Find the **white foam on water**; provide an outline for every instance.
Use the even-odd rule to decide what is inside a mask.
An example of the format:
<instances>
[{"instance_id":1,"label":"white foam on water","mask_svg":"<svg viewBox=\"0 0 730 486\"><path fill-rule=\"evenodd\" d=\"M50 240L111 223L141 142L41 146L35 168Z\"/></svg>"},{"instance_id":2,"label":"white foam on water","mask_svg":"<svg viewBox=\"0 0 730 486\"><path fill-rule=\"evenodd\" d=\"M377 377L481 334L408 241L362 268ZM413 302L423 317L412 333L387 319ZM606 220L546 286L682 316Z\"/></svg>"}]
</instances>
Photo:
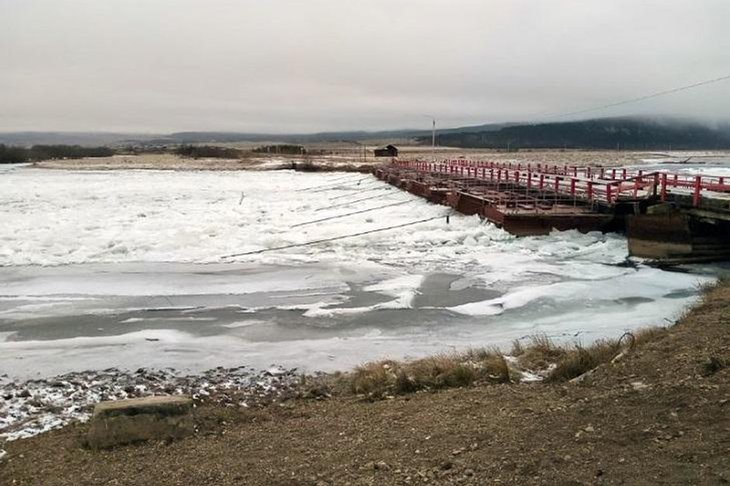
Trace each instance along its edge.
<instances>
[{"instance_id":1,"label":"white foam on water","mask_svg":"<svg viewBox=\"0 0 730 486\"><path fill-rule=\"evenodd\" d=\"M119 346L149 342L162 342L168 344L190 341L192 336L184 332L169 330L150 329L120 335L88 337L76 337L67 339L27 341L13 341L2 343L5 350L22 349L27 351L49 349L73 349L84 348L84 349Z\"/></svg>"},{"instance_id":2,"label":"white foam on water","mask_svg":"<svg viewBox=\"0 0 730 486\"><path fill-rule=\"evenodd\" d=\"M256 320L252 319L252 320L241 321L231 322L233 323L222 324L222 328L223 327L230 329L244 328L256 325L267 324L267 321L260 320Z\"/></svg>"},{"instance_id":3,"label":"white foam on water","mask_svg":"<svg viewBox=\"0 0 730 486\"><path fill-rule=\"evenodd\" d=\"M655 268L642 268L638 271L631 269L623 269L608 278L598 279L591 275L587 275L585 280L566 281L544 285L530 285L516 288L497 298L475 302L448 308L454 312L475 316L497 315L512 309L517 309L544 297L554 302L581 301L588 303L595 301L607 301L632 298L638 296L649 299L661 299L666 295L673 292L695 292L700 286L715 280L711 277L699 275L687 275L677 274L668 279L665 272Z\"/></svg>"},{"instance_id":4,"label":"white foam on water","mask_svg":"<svg viewBox=\"0 0 730 486\"><path fill-rule=\"evenodd\" d=\"M37 275L28 275L21 280L0 281L0 292L7 296L30 294L36 299L41 299L62 304L68 300L75 299L74 294L94 297L111 295L120 296L150 296L228 294L246 294L258 292L316 290L324 288L332 288L347 289L338 275L334 275L323 272L315 277L311 271L277 269L271 272L258 271L255 279L242 279L240 275L234 274L230 275L212 270L208 273L196 273L182 272L167 268L158 273L153 271L153 265L148 273L142 273L138 270L127 273L121 268L116 271L108 266L99 268L90 279L90 272L65 268L55 275L50 271L36 271ZM51 296L65 295L69 298L51 298ZM45 303L36 306L53 306Z\"/></svg>"},{"instance_id":5,"label":"white foam on water","mask_svg":"<svg viewBox=\"0 0 730 486\"><path fill-rule=\"evenodd\" d=\"M0 332L0 343L2 343L6 341L12 336L16 334L16 332L14 331L10 331L8 332Z\"/></svg>"},{"instance_id":6,"label":"white foam on water","mask_svg":"<svg viewBox=\"0 0 730 486\"><path fill-rule=\"evenodd\" d=\"M396 297L393 300L368 306L337 308L332 308L331 304L323 303L316 303L309 306L304 314L306 317L332 317L336 316L360 314L372 311L387 309L410 309L420 286L424 279L424 275L406 275L363 287L363 291L374 292L393 297Z\"/></svg>"},{"instance_id":7,"label":"white foam on water","mask_svg":"<svg viewBox=\"0 0 730 486\"><path fill-rule=\"evenodd\" d=\"M121 324L125 324L141 322L178 322L182 321L195 322L210 322L218 320L214 317L147 317L143 318L129 318L118 322Z\"/></svg>"}]
</instances>

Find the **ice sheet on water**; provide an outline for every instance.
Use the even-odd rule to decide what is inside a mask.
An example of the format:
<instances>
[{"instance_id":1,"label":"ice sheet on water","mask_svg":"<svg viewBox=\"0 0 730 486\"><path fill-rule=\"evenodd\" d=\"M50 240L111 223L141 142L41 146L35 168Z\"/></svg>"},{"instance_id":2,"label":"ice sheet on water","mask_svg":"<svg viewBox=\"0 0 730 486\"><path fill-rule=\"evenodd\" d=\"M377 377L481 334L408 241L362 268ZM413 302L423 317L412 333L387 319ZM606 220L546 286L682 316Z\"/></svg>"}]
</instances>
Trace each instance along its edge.
<instances>
[{"instance_id":1,"label":"ice sheet on water","mask_svg":"<svg viewBox=\"0 0 730 486\"><path fill-rule=\"evenodd\" d=\"M325 303L317 303L310 306L303 315L310 317L328 317L358 314L376 310L391 309L407 309L412 308L412 303L424 279L424 275L405 275L363 287L363 290L369 292L376 292L395 298L392 300L368 306L337 308Z\"/></svg>"},{"instance_id":2,"label":"ice sheet on water","mask_svg":"<svg viewBox=\"0 0 730 486\"><path fill-rule=\"evenodd\" d=\"M273 362L312 369L347 368L367 359L421 355L464 346L502 344L538 331L557 336L581 335L595 338L622 333L623 329L671 320L693 298L695 285L707 278L694 275L668 274L645 267L626 268L627 246L622 235L557 231L545 237L516 238L475 216L452 215L449 225L441 218L407 228L271 252L222 258L228 255L301 244L444 215L447 210L361 174L307 174L291 172L168 172L140 171L72 172L23 169L6 172L0 180L0 218L5 226L0 241L0 332L26 319L125 314L124 334L82 333L51 340L31 334L21 339L9 334L0 345L0 366L22 375L27 367L45 374L72 370L82 366L164 366L194 363L192 372L222 364L234 365L244 359L264 368ZM422 296L425 280L435 273L455 276L439 293L461 295L457 304L431 305ZM296 228L300 223L383 205L377 198L342 207L375 187L389 200L411 203ZM190 321L168 312L222 313L231 305L237 305L232 321ZM193 333L204 326L217 326L220 332Z\"/></svg>"},{"instance_id":3,"label":"ice sheet on water","mask_svg":"<svg viewBox=\"0 0 730 486\"><path fill-rule=\"evenodd\" d=\"M539 299L549 299L554 302L581 301L588 303L595 301L615 301L639 296L645 299L658 300L673 292L683 291L694 292L701 285L713 281L712 277L697 275L673 275L671 279L666 278L666 273L656 268L626 269L616 268L612 271L607 271L601 278L588 274L585 279L552 283L545 285L529 285L515 288L498 298L466 304L450 308L451 311L474 316L500 314L508 310L520 308Z\"/></svg>"},{"instance_id":4,"label":"ice sheet on water","mask_svg":"<svg viewBox=\"0 0 730 486\"><path fill-rule=\"evenodd\" d=\"M316 175L287 172L248 172L184 173L124 171L95 173L76 173L61 171L26 170L7 173L0 181L0 214L7 225L0 248L0 265L50 265L103 262L216 262L226 255L308 242L422 219L445 213L445 208L436 206L372 179L367 181L395 201L409 201L413 203L294 229L296 224L345 212L337 206L357 197L362 188L354 182L342 181L342 174ZM454 257L449 253L467 241L473 246L512 238L492 226L479 224L477 218L453 217L449 226L443 221L435 221L412 227L407 231L376 233L355 239L273 253L238 257L234 261L281 264L306 261L383 261L401 266L414 263L439 265ZM299 188L318 185L337 178L342 182L325 191L295 191ZM357 209L373 208L383 204L377 199L358 203ZM361 180L363 175L352 175L352 181ZM247 195L239 205L241 191ZM315 210L328 205L333 207L322 211Z\"/></svg>"}]
</instances>

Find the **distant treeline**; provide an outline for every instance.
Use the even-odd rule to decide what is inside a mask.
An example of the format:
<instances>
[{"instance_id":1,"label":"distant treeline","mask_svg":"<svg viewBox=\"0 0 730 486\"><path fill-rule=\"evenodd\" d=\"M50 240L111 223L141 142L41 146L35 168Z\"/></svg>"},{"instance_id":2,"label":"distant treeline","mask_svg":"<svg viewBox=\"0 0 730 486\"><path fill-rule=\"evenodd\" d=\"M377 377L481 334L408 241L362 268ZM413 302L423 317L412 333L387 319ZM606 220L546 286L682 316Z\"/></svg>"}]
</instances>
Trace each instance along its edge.
<instances>
[{"instance_id":1,"label":"distant treeline","mask_svg":"<svg viewBox=\"0 0 730 486\"><path fill-rule=\"evenodd\" d=\"M305 148L300 145L286 144L279 144L275 145L260 146L252 150L255 153L271 153L275 154L298 155L302 155L307 152Z\"/></svg>"},{"instance_id":2,"label":"distant treeline","mask_svg":"<svg viewBox=\"0 0 730 486\"><path fill-rule=\"evenodd\" d=\"M174 153L183 157L190 158L216 158L235 159L242 158L246 152L240 149L209 145L198 145L184 144L174 149ZM302 155L307 153L306 149L301 145L285 144L278 144L276 145L269 145L257 147L250 151L258 154L262 153L273 154L298 155Z\"/></svg>"},{"instance_id":3,"label":"distant treeline","mask_svg":"<svg viewBox=\"0 0 730 486\"><path fill-rule=\"evenodd\" d=\"M107 147L84 147L77 145L35 145L29 148L0 144L0 163L18 163L57 159L83 158L86 157L107 157L115 154L115 150Z\"/></svg>"},{"instance_id":4,"label":"distant treeline","mask_svg":"<svg viewBox=\"0 0 730 486\"><path fill-rule=\"evenodd\" d=\"M182 157L199 159L197 158L217 158L236 159L241 157L242 151L232 148L213 146L181 145L173 151Z\"/></svg>"},{"instance_id":5,"label":"distant treeline","mask_svg":"<svg viewBox=\"0 0 730 486\"><path fill-rule=\"evenodd\" d=\"M438 135L437 139L438 145L469 148L497 148L514 150L526 148L593 149L647 150L688 149L730 149L730 125L712 127L698 123L682 122L661 122L649 120L615 118L617 119L599 119L573 122L510 126L494 131L451 133ZM431 144L431 137L420 137L419 141L425 144Z\"/></svg>"}]
</instances>

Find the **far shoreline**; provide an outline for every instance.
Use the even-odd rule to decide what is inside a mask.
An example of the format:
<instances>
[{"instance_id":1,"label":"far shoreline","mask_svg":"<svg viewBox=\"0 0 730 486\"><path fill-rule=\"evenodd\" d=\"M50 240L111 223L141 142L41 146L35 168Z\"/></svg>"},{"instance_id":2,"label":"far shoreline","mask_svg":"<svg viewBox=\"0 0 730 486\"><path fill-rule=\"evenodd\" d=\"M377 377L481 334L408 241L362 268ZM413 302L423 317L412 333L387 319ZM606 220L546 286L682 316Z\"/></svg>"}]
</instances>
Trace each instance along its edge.
<instances>
[{"instance_id":1,"label":"far shoreline","mask_svg":"<svg viewBox=\"0 0 730 486\"><path fill-rule=\"evenodd\" d=\"M249 154L245 157L237 159L213 158L186 158L168 153L128 155L120 154L108 157L49 160L25 164L30 168L65 170L120 170L241 171L296 170L304 172L367 172L375 166L390 162L390 157L376 158L344 153L340 154L304 156L272 154ZM659 163L676 164L679 168L687 158L694 164L705 162L699 159L713 158L730 159L730 151L698 151L694 150L662 152L652 151L618 151L569 149L523 150L510 152L495 150L467 149L440 147L433 153L429 147L417 146L403 146L399 158L428 160L450 158L463 158L467 160L489 160L501 162L534 163L580 166L601 166L612 167Z\"/></svg>"}]
</instances>

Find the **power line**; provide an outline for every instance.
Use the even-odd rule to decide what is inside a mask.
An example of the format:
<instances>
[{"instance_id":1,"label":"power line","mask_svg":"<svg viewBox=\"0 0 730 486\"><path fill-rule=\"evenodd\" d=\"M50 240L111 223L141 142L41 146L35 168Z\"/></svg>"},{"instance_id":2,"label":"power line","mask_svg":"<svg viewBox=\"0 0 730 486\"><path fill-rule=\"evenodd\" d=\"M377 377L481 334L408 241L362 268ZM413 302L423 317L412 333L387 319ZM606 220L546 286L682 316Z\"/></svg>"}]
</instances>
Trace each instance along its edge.
<instances>
[{"instance_id":1,"label":"power line","mask_svg":"<svg viewBox=\"0 0 730 486\"><path fill-rule=\"evenodd\" d=\"M334 237L295 244L286 245L278 247L269 248L227 255L220 257L222 259L227 259L235 257L257 254L273 251L299 247L310 246L333 241L360 236L376 233L423 223L444 217L443 215L433 217L392 226L370 230L362 232Z\"/></svg>"},{"instance_id":2,"label":"power line","mask_svg":"<svg viewBox=\"0 0 730 486\"><path fill-rule=\"evenodd\" d=\"M294 192L304 192L312 190L333 187L346 183L353 183L363 181L369 179L369 177L365 177L360 179L354 180L347 180L353 178L351 174L343 177L331 180L327 183L323 185L314 186L295 190Z\"/></svg>"},{"instance_id":3,"label":"power line","mask_svg":"<svg viewBox=\"0 0 730 486\"><path fill-rule=\"evenodd\" d=\"M366 177L352 182L346 181L328 186L324 186L320 189L311 191L312 193L316 193L329 191L343 187L343 188L352 187L350 184L354 184L354 186L360 186L364 180L365 181L371 180L371 182L377 182L377 180L373 181L371 177Z\"/></svg>"},{"instance_id":4,"label":"power line","mask_svg":"<svg viewBox=\"0 0 730 486\"><path fill-rule=\"evenodd\" d=\"M364 213L377 210L386 208L410 203L415 202L412 200L408 200L406 201L401 201L380 206L356 211L339 215L332 216L310 221L299 223L291 226L290 228L294 228L307 225L326 221Z\"/></svg>"},{"instance_id":5,"label":"power line","mask_svg":"<svg viewBox=\"0 0 730 486\"><path fill-rule=\"evenodd\" d=\"M384 186L382 187L375 187L356 190L352 191L352 193L348 194L341 195L334 197L328 199L332 201L348 197L354 194L369 192L375 191L390 190L390 186Z\"/></svg>"},{"instance_id":6,"label":"power line","mask_svg":"<svg viewBox=\"0 0 730 486\"><path fill-rule=\"evenodd\" d=\"M384 196L380 194L376 194L376 195L363 198L356 199L351 201L342 203L342 204L338 203L314 209L315 212L321 211L338 207L344 207L349 206L356 203L383 197L387 197L389 196Z\"/></svg>"},{"instance_id":7,"label":"power line","mask_svg":"<svg viewBox=\"0 0 730 486\"><path fill-rule=\"evenodd\" d=\"M611 103L586 109L570 112L558 114L546 115L541 117L542 119L555 118L559 118L587 113L591 112L642 101L659 97L691 89L698 87L723 81L730 80L730 75L726 75L720 77L695 83L693 84L666 90L621 101Z\"/></svg>"}]
</instances>

